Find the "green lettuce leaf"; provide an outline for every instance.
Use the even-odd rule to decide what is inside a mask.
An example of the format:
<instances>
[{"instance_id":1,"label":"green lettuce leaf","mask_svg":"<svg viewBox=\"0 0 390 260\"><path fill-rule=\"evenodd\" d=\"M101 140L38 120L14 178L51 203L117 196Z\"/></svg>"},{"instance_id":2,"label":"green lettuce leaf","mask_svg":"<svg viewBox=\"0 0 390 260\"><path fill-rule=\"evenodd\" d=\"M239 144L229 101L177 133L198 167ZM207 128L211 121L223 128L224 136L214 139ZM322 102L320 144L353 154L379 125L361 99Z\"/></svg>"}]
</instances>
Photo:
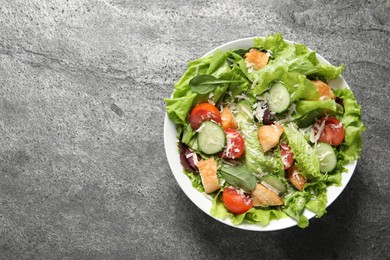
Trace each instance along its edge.
<instances>
[{"instance_id":1,"label":"green lettuce leaf","mask_svg":"<svg viewBox=\"0 0 390 260\"><path fill-rule=\"evenodd\" d=\"M308 200L306 204L306 208L315 213L316 213L318 219L321 216L326 213L327 197L327 189L326 191L327 185L322 181L317 181L315 182L311 182L306 185L305 190L306 191L302 192L308 199Z\"/></svg>"},{"instance_id":2,"label":"green lettuce leaf","mask_svg":"<svg viewBox=\"0 0 390 260\"><path fill-rule=\"evenodd\" d=\"M345 132L345 136L344 141L340 148L340 152L344 162L349 163L358 159L363 145L362 138L362 134L366 129L362 121L361 116L361 106L357 103L355 98L351 90L346 88L335 90L335 95L343 99L344 107L345 111L343 115L339 117L343 125Z\"/></svg>"},{"instance_id":3,"label":"green lettuce leaf","mask_svg":"<svg viewBox=\"0 0 390 260\"><path fill-rule=\"evenodd\" d=\"M223 52L219 50L217 50L217 51L213 53L212 58L210 62L210 65L207 70L206 74L211 75L212 75L217 78L219 78L222 74L230 71L231 69L226 59L230 56L231 52Z\"/></svg>"},{"instance_id":4,"label":"green lettuce leaf","mask_svg":"<svg viewBox=\"0 0 390 260\"><path fill-rule=\"evenodd\" d=\"M200 174L191 172L186 170L183 170L186 175L187 175L191 182L193 187L199 191L199 192L203 192L205 191L202 183Z\"/></svg>"},{"instance_id":5,"label":"green lettuce leaf","mask_svg":"<svg viewBox=\"0 0 390 260\"><path fill-rule=\"evenodd\" d=\"M301 100L296 102L296 113L297 111L296 117L300 117L305 115L314 110L322 109L327 111L328 112L336 112L338 111L338 107L336 102L332 99L328 99L321 101Z\"/></svg>"},{"instance_id":6,"label":"green lettuce leaf","mask_svg":"<svg viewBox=\"0 0 390 260\"><path fill-rule=\"evenodd\" d=\"M284 132L287 138L290 148L293 153L301 174L305 177L309 179L322 179L323 175L320 172L320 164L314 150L306 140L303 132L297 128L294 123L290 123L284 127Z\"/></svg>"},{"instance_id":7,"label":"green lettuce leaf","mask_svg":"<svg viewBox=\"0 0 390 260\"><path fill-rule=\"evenodd\" d=\"M329 64L321 63L316 66L316 70L311 73L305 75L310 75L310 77L321 79L321 80L326 81L337 78L344 70L344 64L341 65L337 67L334 66Z\"/></svg>"},{"instance_id":8,"label":"green lettuce leaf","mask_svg":"<svg viewBox=\"0 0 390 260\"><path fill-rule=\"evenodd\" d=\"M196 132L191 126L190 124L187 124L187 126L183 127L183 134L181 140L182 142L188 146L191 144L191 141L194 136L195 136Z\"/></svg>"},{"instance_id":9,"label":"green lettuce leaf","mask_svg":"<svg viewBox=\"0 0 390 260\"><path fill-rule=\"evenodd\" d=\"M220 198L222 191L221 189L213 198L212 202L212 206L210 210L210 215L216 218L224 219L231 216L234 216L234 214L230 213L226 208Z\"/></svg>"},{"instance_id":10,"label":"green lettuce leaf","mask_svg":"<svg viewBox=\"0 0 390 260\"><path fill-rule=\"evenodd\" d=\"M281 80L288 89L291 95L291 102L294 102L301 99L308 99L313 100L317 99L321 96L320 95L315 85L303 75L300 74L296 72L289 72L284 74Z\"/></svg>"},{"instance_id":11,"label":"green lettuce leaf","mask_svg":"<svg viewBox=\"0 0 390 260\"><path fill-rule=\"evenodd\" d=\"M259 223L264 226L266 226L271 222L269 221L280 219L288 216L282 211L274 209L265 209L251 208L250 210L245 213L245 216L243 220L244 220L250 223Z\"/></svg>"},{"instance_id":12,"label":"green lettuce leaf","mask_svg":"<svg viewBox=\"0 0 390 260\"><path fill-rule=\"evenodd\" d=\"M234 63L235 67L239 69L241 72L248 80L253 81L253 77L251 75L248 71L244 58L237 54L233 52L232 55L233 60L234 58Z\"/></svg>"},{"instance_id":13,"label":"green lettuce leaf","mask_svg":"<svg viewBox=\"0 0 390 260\"><path fill-rule=\"evenodd\" d=\"M186 125L186 119L189 112L194 102L198 101L202 96L192 92L190 89L189 82L195 75L205 73L209 66L212 56L208 56L194 61L189 62L188 67L186 71L181 77L178 82L174 86L174 90L171 98L164 99L166 105L165 107L169 117L175 124L182 125Z\"/></svg>"},{"instance_id":14,"label":"green lettuce leaf","mask_svg":"<svg viewBox=\"0 0 390 260\"><path fill-rule=\"evenodd\" d=\"M250 76L250 77L254 83L256 83L254 88L250 90L250 93L256 96L261 94L269 89L271 84L272 83L281 79L284 74L288 72L288 67L285 65L275 66L269 65L258 71L253 72Z\"/></svg>"},{"instance_id":15,"label":"green lettuce leaf","mask_svg":"<svg viewBox=\"0 0 390 260\"><path fill-rule=\"evenodd\" d=\"M278 53L288 46L288 45L284 40L281 34L277 33L263 38L258 38L254 39L254 47L261 49L271 51L277 57Z\"/></svg>"},{"instance_id":16,"label":"green lettuce leaf","mask_svg":"<svg viewBox=\"0 0 390 260\"><path fill-rule=\"evenodd\" d=\"M180 124L185 125L187 124L186 119L189 112L192 106L193 102L197 96L197 95L198 94L189 92L189 95L177 98L167 99L165 99L166 105L166 110L170 119L172 119L175 124Z\"/></svg>"},{"instance_id":17,"label":"green lettuce leaf","mask_svg":"<svg viewBox=\"0 0 390 260\"><path fill-rule=\"evenodd\" d=\"M297 220L298 224L299 227L304 228L308 226L309 225L309 221L308 220L303 214L308 199L304 192L296 192L289 197L285 199L285 206L282 211L292 218L296 220Z\"/></svg>"}]
</instances>

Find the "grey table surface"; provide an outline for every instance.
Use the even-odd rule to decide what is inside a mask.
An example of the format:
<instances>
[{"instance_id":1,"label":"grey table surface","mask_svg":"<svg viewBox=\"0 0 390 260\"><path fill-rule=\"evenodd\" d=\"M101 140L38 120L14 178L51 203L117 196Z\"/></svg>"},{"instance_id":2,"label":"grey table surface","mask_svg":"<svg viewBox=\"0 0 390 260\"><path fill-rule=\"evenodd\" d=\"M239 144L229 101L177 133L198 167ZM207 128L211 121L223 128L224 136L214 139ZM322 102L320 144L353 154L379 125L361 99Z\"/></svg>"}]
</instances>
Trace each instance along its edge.
<instances>
[{"instance_id":1,"label":"grey table surface","mask_svg":"<svg viewBox=\"0 0 390 260\"><path fill-rule=\"evenodd\" d=\"M151 259L263 259L388 259L390 241L389 178L390 64L389 47L390 25L389 21L390 1L292 1L209 1L205 0L189 1L167 0L163 1L115 0L88 1L74 0L64 1L0 0L0 258L7 259ZM170 96L173 85L185 70L187 63L223 43L248 36L263 36L280 31L286 39L304 43L333 63L347 65L343 75L362 105L363 119L367 127L364 137L364 148L355 173L346 189L321 219L311 219L308 229L292 228L275 232L253 232L236 229L217 222L197 208L184 194L174 179L167 161L163 144L164 98Z\"/></svg>"}]
</instances>

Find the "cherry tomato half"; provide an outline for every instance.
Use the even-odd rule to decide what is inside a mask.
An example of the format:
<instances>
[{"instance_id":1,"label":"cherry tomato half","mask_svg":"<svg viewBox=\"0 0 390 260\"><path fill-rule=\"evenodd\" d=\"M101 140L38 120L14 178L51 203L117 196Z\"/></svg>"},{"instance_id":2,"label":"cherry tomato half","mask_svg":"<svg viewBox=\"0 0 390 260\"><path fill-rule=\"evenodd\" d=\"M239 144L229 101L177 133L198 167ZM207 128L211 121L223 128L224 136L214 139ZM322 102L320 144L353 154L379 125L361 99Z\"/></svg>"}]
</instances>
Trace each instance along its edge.
<instances>
[{"instance_id":1,"label":"cherry tomato half","mask_svg":"<svg viewBox=\"0 0 390 260\"><path fill-rule=\"evenodd\" d=\"M193 129L198 129L202 123L208 120L212 120L219 124L221 123L221 114L219 110L213 105L209 103L200 103L194 107L190 114L189 121L190 119L190 124Z\"/></svg>"},{"instance_id":2,"label":"cherry tomato half","mask_svg":"<svg viewBox=\"0 0 390 260\"><path fill-rule=\"evenodd\" d=\"M221 158L237 159L238 158L244 153L245 145L244 140L241 134L237 130L233 129L226 129L228 130L224 130L226 135L226 147L223 151L221 155Z\"/></svg>"},{"instance_id":3,"label":"cherry tomato half","mask_svg":"<svg viewBox=\"0 0 390 260\"><path fill-rule=\"evenodd\" d=\"M292 166L294 158L292 157L294 156L290 149L290 148L287 144L283 142L280 147L281 149L282 161L284 165L284 169L286 170Z\"/></svg>"},{"instance_id":4,"label":"cherry tomato half","mask_svg":"<svg viewBox=\"0 0 390 260\"><path fill-rule=\"evenodd\" d=\"M223 190L222 199L222 200L226 208L231 212L235 214L241 214L249 210L253 206L253 202L251 198L246 196L241 192L237 189L232 187L227 187Z\"/></svg>"},{"instance_id":5,"label":"cherry tomato half","mask_svg":"<svg viewBox=\"0 0 390 260\"><path fill-rule=\"evenodd\" d=\"M326 116L316 121L314 128L314 129L316 136L320 130L321 131L320 136L318 140L318 142L324 142L328 143L333 146L337 146L341 144L344 139L345 133L341 121L334 117L326 117Z\"/></svg>"}]
</instances>

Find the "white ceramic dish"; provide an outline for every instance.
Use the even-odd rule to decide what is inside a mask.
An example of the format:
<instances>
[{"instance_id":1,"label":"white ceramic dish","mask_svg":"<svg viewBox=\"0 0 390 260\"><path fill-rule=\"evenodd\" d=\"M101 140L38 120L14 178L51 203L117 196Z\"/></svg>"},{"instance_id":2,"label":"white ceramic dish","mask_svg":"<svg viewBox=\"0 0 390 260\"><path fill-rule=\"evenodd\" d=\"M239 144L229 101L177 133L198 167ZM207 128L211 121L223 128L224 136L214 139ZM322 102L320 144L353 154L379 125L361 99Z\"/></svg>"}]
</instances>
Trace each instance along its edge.
<instances>
[{"instance_id":1,"label":"white ceramic dish","mask_svg":"<svg viewBox=\"0 0 390 260\"><path fill-rule=\"evenodd\" d=\"M193 203L203 211L210 216L210 211L212 203L205 195L193 188L190 179L184 174L177 145L176 131L175 124L169 119L166 113L164 124L164 142L166 154L170 167L175 178L181 188ZM297 222L293 219L288 217L278 220L271 221L268 226L263 226L255 224L243 223L239 225L235 225L228 219L212 218L230 226L241 229L255 231L270 231L284 229L297 225ZM342 174L342 184L340 187L330 186L327 190L328 199L327 208L340 195L350 180L355 169L357 163L356 161L346 166L349 171ZM251 37L237 40L224 44L205 54L204 56L210 55L217 50L226 51L237 49L243 49L253 47L253 39L257 37ZM340 77L328 83L334 88L349 88L349 87L341 75ZM309 219L313 218L316 214L306 209L303 214ZM321 56L317 53L317 57L321 63L330 63Z\"/></svg>"}]
</instances>

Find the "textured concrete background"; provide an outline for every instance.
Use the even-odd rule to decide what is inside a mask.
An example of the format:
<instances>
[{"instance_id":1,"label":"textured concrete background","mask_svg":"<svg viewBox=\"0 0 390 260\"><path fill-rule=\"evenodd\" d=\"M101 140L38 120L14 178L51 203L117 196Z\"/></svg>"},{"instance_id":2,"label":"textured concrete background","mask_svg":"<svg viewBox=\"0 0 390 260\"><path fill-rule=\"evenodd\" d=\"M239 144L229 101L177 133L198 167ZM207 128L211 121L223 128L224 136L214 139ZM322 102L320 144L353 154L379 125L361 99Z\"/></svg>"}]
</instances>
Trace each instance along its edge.
<instances>
[{"instance_id":1,"label":"textured concrete background","mask_svg":"<svg viewBox=\"0 0 390 260\"><path fill-rule=\"evenodd\" d=\"M389 135L390 5L389 1L304 1L209 1L205 0L189 1L167 0L163 1L117 0L88 1L74 0L64 1L0 0L0 256L4 259L188 259L192 258L209 259L227 258L272 259L302 258L321 259L384 259L390 256L389 161ZM197 58L220 44L243 37L266 35L280 31L285 38L307 44L335 64L345 63L346 69L343 74L363 108L363 118L368 128L364 136L365 146L355 174L345 191L329 208L324 218L310 220L310 227L304 230L295 227L279 232L259 233L239 230L221 224L200 211L182 192L174 179L167 162L163 145L164 98L171 94L173 84L185 70L187 61Z\"/></svg>"}]
</instances>

